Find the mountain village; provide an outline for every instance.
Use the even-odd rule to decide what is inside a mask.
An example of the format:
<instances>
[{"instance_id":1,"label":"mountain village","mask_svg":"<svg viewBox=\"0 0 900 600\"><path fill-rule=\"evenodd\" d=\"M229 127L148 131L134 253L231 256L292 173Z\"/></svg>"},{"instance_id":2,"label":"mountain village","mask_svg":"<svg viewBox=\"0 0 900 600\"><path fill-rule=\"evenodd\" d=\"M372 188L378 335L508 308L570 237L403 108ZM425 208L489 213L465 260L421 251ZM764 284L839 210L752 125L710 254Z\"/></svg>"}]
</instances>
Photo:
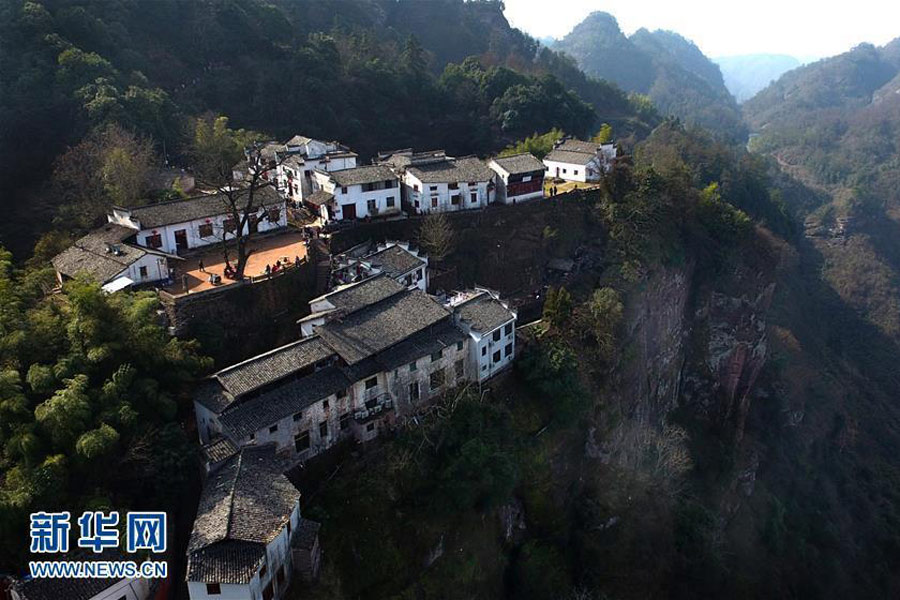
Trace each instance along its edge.
<instances>
[{"instance_id":1,"label":"mountain village","mask_svg":"<svg viewBox=\"0 0 900 600\"><path fill-rule=\"evenodd\" d=\"M341 444L364 445L407 422L448 391L466 385L483 386L515 361L517 309L493 290L477 286L459 291L433 289L428 255L410 241L367 241L326 259L329 270L324 292L308 302L308 314L297 322L297 340L216 371L198 386L193 405L206 476L187 551L186 577L190 599L281 599L294 579L312 583L317 577L320 561L319 524L300 515L300 493L285 474ZM128 288L157 290L161 296L194 297L234 284L268 281L309 262L312 245L355 223L397 219L537 201L556 193L560 184L591 186L614 166L617 146L563 138L542 161L528 153L484 159L448 156L443 150L421 152L406 148L378 153L370 165L357 165L357 154L342 144L297 135L283 143L269 142L246 149L246 160L234 166L229 189L199 190L189 174L179 179L188 198L133 208L111 207L106 224L83 237L52 260L59 283L86 275L110 294ZM39 600L58 597L62 586L84 599L147 600L159 583L125 579L112 581L30 581L13 587L13 600ZM229 258L234 242L252 236L254 249L239 276Z\"/></svg>"}]
</instances>

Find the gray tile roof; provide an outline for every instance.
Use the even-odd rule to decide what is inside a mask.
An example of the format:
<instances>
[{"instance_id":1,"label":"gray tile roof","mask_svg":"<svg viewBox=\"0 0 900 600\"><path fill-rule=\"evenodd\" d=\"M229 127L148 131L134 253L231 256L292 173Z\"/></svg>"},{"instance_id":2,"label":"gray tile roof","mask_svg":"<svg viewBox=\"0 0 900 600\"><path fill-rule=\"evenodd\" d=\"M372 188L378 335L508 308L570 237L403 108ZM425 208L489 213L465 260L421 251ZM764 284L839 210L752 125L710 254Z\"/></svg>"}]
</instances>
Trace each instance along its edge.
<instances>
[{"instance_id":1,"label":"gray tile roof","mask_svg":"<svg viewBox=\"0 0 900 600\"><path fill-rule=\"evenodd\" d=\"M381 182L391 180L398 180L393 171L388 166L382 165L369 165L333 171L327 171L331 178L340 186L348 186Z\"/></svg>"},{"instance_id":2,"label":"gray tile roof","mask_svg":"<svg viewBox=\"0 0 900 600\"><path fill-rule=\"evenodd\" d=\"M145 229L192 221L198 219L226 214L229 206L227 199L223 194L216 193L180 200L158 203L136 208L130 209L131 218L140 222L141 227ZM266 185L254 191L254 202L257 207L262 206L270 207L283 204L283 201L274 187L270 185ZM244 202L249 190L246 188L239 191L239 203Z\"/></svg>"},{"instance_id":3,"label":"gray tile roof","mask_svg":"<svg viewBox=\"0 0 900 600\"><path fill-rule=\"evenodd\" d=\"M202 447L201 451L206 461L211 464L216 464L229 458L238 452L237 446L226 437L219 437Z\"/></svg>"},{"instance_id":4,"label":"gray tile roof","mask_svg":"<svg viewBox=\"0 0 900 600\"><path fill-rule=\"evenodd\" d=\"M187 581L231 583L246 583L250 581L264 553L266 544L270 543L283 529L299 499L300 494L283 474L284 466L274 453L274 445L245 447L210 475L203 490L188 547Z\"/></svg>"},{"instance_id":5,"label":"gray tile roof","mask_svg":"<svg viewBox=\"0 0 900 600\"><path fill-rule=\"evenodd\" d=\"M51 262L56 270L66 276L73 277L82 271L89 274L94 281L105 283L147 254L146 250L134 245L122 243L126 239L137 234L136 230L115 224L108 223L79 239L70 247L53 258ZM118 253L109 252L110 246L116 246Z\"/></svg>"},{"instance_id":6,"label":"gray tile roof","mask_svg":"<svg viewBox=\"0 0 900 600\"><path fill-rule=\"evenodd\" d=\"M194 399L202 405L214 413L219 414L232 403L234 402L234 397L227 393L222 387L221 383L212 376L198 385L194 393Z\"/></svg>"},{"instance_id":7,"label":"gray tile roof","mask_svg":"<svg viewBox=\"0 0 900 600\"><path fill-rule=\"evenodd\" d=\"M329 204L334 200L334 195L323 190L319 190L314 192L305 198L305 201L311 204L318 206Z\"/></svg>"},{"instance_id":8,"label":"gray tile roof","mask_svg":"<svg viewBox=\"0 0 900 600\"><path fill-rule=\"evenodd\" d=\"M341 390L347 389L352 383L340 368L331 366L304 377L290 381L248 400L234 404L222 414L220 420L224 428L236 439L241 439L261 429L269 426Z\"/></svg>"},{"instance_id":9,"label":"gray tile roof","mask_svg":"<svg viewBox=\"0 0 900 600\"><path fill-rule=\"evenodd\" d=\"M350 313L391 296L403 292L406 288L383 273L363 281L346 286L313 300L326 299L338 309L345 313Z\"/></svg>"},{"instance_id":10,"label":"gray tile roof","mask_svg":"<svg viewBox=\"0 0 900 600\"><path fill-rule=\"evenodd\" d=\"M447 320L430 327L414 335L386 350L378 355L377 361L382 370L391 370L399 367L448 347L454 346L459 342L465 340L467 336L452 320Z\"/></svg>"},{"instance_id":11,"label":"gray tile roof","mask_svg":"<svg viewBox=\"0 0 900 600\"><path fill-rule=\"evenodd\" d=\"M361 260L368 262L379 268L390 276L395 278L405 274L415 269L425 265L425 261L409 251L398 245L395 245L366 256Z\"/></svg>"},{"instance_id":12,"label":"gray tile roof","mask_svg":"<svg viewBox=\"0 0 900 600\"><path fill-rule=\"evenodd\" d=\"M304 377L286 383L251 399L231 405L221 416L221 424L234 439L242 439L249 435L266 428L340 391L347 389L354 383L377 373L396 368L464 340L466 336L449 318L412 335L375 355L367 357L349 366L331 366Z\"/></svg>"},{"instance_id":13,"label":"gray tile roof","mask_svg":"<svg viewBox=\"0 0 900 600\"><path fill-rule=\"evenodd\" d=\"M472 329L480 333L486 333L492 331L514 318L514 314L499 301L487 293L483 292L457 305L454 310L461 320L468 324Z\"/></svg>"},{"instance_id":14,"label":"gray tile roof","mask_svg":"<svg viewBox=\"0 0 900 600\"><path fill-rule=\"evenodd\" d=\"M391 296L341 318L332 320L319 327L317 331L324 341L330 346L350 365L373 355L446 318L450 314L441 305L419 290L413 290Z\"/></svg>"},{"instance_id":15,"label":"gray tile roof","mask_svg":"<svg viewBox=\"0 0 900 600\"><path fill-rule=\"evenodd\" d=\"M522 174L537 171L544 171L546 167L543 163L530 153L523 153L510 156L493 158L493 161L509 174Z\"/></svg>"},{"instance_id":16,"label":"gray tile roof","mask_svg":"<svg viewBox=\"0 0 900 600\"><path fill-rule=\"evenodd\" d=\"M229 394L235 398L275 382L283 378L309 367L335 354L317 335L294 342L228 367L218 372L215 376Z\"/></svg>"},{"instance_id":17,"label":"gray tile roof","mask_svg":"<svg viewBox=\"0 0 900 600\"><path fill-rule=\"evenodd\" d=\"M265 555L265 545L257 542L248 542L233 540L224 540L200 549L190 554L188 560L187 581L229 584L245 584L250 582L258 569Z\"/></svg>"},{"instance_id":18,"label":"gray tile roof","mask_svg":"<svg viewBox=\"0 0 900 600\"><path fill-rule=\"evenodd\" d=\"M493 171L486 166L480 159L473 157L466 157L440 161L430 164L413 165L406 170L424 183L447 183L470 182L483 182L491 179Z\"/></svg>"},{"instance_id":19,"label":"gray tile roof","mask_svg":"<svg viewBox=\"0 0 900 600\"><path fill-rule=\"evenodd\" d=\"M586 165L594 159L596 155L582 152L553 149L545 158L546 161L552 161L556 162L580 165Z\"/></svg>"},{"instance_id":20,"label":"gray tile roof","mask_svg":"<svg viewBox=\"0 0 900 600\"><path fill-rule=\"evenodd\" d=\"M598 154L601 150L601 144L574 139L568 139L558 146L559 149L566 151L583 152L581 153Z\"/></svg>"}]
</instances>

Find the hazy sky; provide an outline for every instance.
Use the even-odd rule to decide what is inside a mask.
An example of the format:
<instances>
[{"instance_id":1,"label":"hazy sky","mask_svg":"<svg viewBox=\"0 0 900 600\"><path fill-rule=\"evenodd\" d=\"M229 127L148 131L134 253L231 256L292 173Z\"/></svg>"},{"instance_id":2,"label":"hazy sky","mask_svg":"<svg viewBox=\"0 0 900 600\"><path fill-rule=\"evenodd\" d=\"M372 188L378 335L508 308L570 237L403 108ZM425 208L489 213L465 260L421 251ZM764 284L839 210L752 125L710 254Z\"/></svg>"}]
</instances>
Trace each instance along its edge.
<instances>
[{"instance_id":1,"label":"hazy sky","mask_svg":"<svg viewBox=\"0 0 900 600\"><path fill-rule=\"evenodd\" d=\"M786 53L802 58L822 57L838 54L864 41L880 45L900 36L900 0L855 0L840 2L829 0L757 0L753 2L722 0L505 0L505 15L512 25L536 37L562 37L591 12L601 10L614 14L625 34L629 34L641 27L673 30L695 42L706 55L711 57L753 53Z\"/></svg>"}]
</instances>

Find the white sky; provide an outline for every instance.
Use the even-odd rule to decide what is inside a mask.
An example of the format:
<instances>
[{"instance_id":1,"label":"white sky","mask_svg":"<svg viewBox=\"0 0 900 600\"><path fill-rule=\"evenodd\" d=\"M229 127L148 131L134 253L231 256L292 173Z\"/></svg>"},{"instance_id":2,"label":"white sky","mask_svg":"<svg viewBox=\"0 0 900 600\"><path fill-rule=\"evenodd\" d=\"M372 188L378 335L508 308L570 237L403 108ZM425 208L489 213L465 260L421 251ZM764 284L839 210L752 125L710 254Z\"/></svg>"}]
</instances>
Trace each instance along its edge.
<instances>
[{"instance_id":1,"label":"white sky","mask_svg":"<svg viewBox=\"0 0 900 600\"><path fill-rule=\"evenodd\" d=\"M512 25L535 37L562 37L591 12L599 10L611 13L618 21L621 29L628 35L639 28L672 30L691 40L709 57L757 53L781 53L803 58L825 57L843 52L864 41L882 45L900 35L900 0L855 0L840 2L833 0L758 0L752 2L728 0L505 0L505 15Z\"/></svg>"}]
</instances>

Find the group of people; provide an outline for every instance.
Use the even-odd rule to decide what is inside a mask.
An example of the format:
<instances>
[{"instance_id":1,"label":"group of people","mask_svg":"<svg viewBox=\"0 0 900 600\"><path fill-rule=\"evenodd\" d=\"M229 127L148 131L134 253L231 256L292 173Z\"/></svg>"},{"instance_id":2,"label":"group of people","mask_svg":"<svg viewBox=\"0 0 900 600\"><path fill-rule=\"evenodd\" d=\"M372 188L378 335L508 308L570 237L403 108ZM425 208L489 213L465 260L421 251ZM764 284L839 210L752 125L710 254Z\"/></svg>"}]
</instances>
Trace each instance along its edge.
<instances>
[{"instance_id":1,"label":"group of people","mask_svg":"<svg viewBox=\"0 0 900 600\"><path fill-rule=\"evenodd\" d=\"M267 264L265 268L265 275L270 276L276 273L289 267L289 262L287 258L283 264L281 260L276 261L274 265ZM294 266L300 267L301 262L301 258L297 255L295 255L294 262Z\"/></svg>"}]
</instances>

